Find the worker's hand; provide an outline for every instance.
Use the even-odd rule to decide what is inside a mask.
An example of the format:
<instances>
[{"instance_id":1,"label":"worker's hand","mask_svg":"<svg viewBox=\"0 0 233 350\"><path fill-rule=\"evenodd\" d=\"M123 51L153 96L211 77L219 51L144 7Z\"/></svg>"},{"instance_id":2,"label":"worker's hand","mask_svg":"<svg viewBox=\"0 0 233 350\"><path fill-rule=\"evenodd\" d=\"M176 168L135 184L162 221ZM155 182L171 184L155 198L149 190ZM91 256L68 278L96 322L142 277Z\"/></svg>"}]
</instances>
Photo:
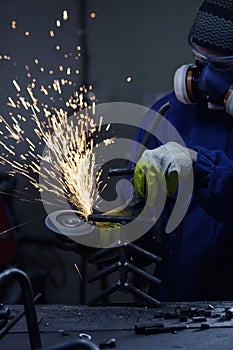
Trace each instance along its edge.
<instances>
[{"instance_id":1,"label":"worker's hand","mask_svg":"<svg viewBox=\"0 0 233 350\"><path fill-rule=\"evenodd\" d=\"M153 150L145 150L136 165L134 173L133 182L135 193L138 197L146 195L147 200L147 204L152 207L155 203L156 195L160 187L166 185L166 191L168 196L172 195L176 192L178 184L178 177L185 177L189 175L192 170L192 164L196 159L196 151L188 149L175 142L170 142Z\"/></svg>"}]
</instances>

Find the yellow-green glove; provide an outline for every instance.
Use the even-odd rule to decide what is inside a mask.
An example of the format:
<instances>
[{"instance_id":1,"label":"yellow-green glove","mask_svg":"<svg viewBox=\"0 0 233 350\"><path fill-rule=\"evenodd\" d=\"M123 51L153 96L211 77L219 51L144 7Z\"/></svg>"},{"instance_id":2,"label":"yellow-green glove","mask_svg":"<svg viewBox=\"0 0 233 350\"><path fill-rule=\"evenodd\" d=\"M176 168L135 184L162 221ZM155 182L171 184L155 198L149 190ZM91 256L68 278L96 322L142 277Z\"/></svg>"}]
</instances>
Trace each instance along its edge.
<instances>
[{"instance_id":1,"label":"yellow-green glove","mask_svg":"<svg viewBox=\"0 0 233 350\"><path fill-rule=\"evenodd\" d=\"M145 150L136 165L134 173L133 182L135 193L137 196L141 196L145 195L147 199L147 204L152 207L155 203L157 194L159 189L164 188L164 189L169 197L176 192L178 184L178 177L185 177L189 175L192 170L192 160L188 149L175 142L170 142L153 150Z\"/></svg>"}]
</instances>

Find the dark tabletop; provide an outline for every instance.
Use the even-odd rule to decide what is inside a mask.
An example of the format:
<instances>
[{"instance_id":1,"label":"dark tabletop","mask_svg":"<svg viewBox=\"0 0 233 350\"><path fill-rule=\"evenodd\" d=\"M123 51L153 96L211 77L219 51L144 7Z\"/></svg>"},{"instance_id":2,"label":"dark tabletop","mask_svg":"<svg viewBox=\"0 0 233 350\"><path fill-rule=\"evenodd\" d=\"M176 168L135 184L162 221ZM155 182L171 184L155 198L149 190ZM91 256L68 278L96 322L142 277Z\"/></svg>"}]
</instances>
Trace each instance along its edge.
<instances>
[{"instance_id":1,"label":"dark tabletop","mask_svg":"<svg viewBox=\"0 0 233 350\"><path fill-rule=\"evenodd\" d=\"M172 349L219 349L233 349L233 308L233 300L232 302L180 303L174 303L162 304L158 307L116 306L98 306L92 307L88 306L46 305L36 305L37 316L42 344L43 347L80 337L80 332L90 336L92 341L98 345L115 338L115 348L124 350L133 349L137 350ZM14 326L0 341L0 349L6 350L25 349L30 349L27 325L25 315ZM10 318L14 317L19 312L24 309L23 305L10 305ZM157 334L143 334L147 332L154 332L154 328ZM180 326L185 329L175 329ZM135 329L135 325L137 330L137 335Z\"/></svg>"}]
</instances>

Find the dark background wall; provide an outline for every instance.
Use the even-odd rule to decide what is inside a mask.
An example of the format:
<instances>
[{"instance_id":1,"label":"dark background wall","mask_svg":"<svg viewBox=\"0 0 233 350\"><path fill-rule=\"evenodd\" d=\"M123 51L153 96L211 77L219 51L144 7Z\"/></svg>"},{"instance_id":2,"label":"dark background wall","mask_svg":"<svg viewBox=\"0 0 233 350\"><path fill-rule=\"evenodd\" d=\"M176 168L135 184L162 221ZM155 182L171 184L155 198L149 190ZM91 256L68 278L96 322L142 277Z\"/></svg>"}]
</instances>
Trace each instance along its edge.
<instances>
[{"instance_id":1,"label":"dark background wall","mask_svg":"<svg viewBox=\"0 0 233 350\"><path fill-rule=\"evenodd\" d=\"M186 40L193 18L201 2L200 0L187 1L183 0L171 1L139 0L38 0L0 0L0 70L1 74L0 85L0 113L10 124L12 115L24 115L29 119L24 125L25 132L31 140L37 142L30 117L32 111L27 111L21 106L16 109L7 105L9 95L16 101L17 92L12 82L15 79L21 87L21 95L27 95L26 87L35 79L37 86L34 91L40 102L59 108L66 108L65 99L83 84L92 85L98 103L122 101L149 106L161 95L172 89L173 77L177 67L192 60L192 56ZM80 301L80 278L74 268L74 263L81 263L75 253L65 253L38 241L35 245L24 245L19 257L20 264L37 277L38 271L46 276L45 302L57 302L76 303ZM14 199L14 217L17 224L24 224L16 234L29 240L45 241L51 233L45 228L44 221L46 214L42 205L34 202L29 202L21 199L39 197L37 193L22 176L17 176L17 190L23 192ZM50 86L53 80L64 77L73 83L64 86L61 96L51 89L49 98L40 92L40 86ZM15 159L19 159L20 155L25 149L25 143L18 143L2 137L2 141L8 145L14 144L16 151ZM9 166L3 165L0 169L3 173L9 170ZM63 19L63 10L68 10L68 20ZM57 26L56 20L60 20L61 26ZM36 263L32 257L39 256ZM4 130L2 123L0 130ZM44 147L39 147L40 152ZM63 72L59 67L63 66ZM5 152L3 147L1 153Z\"/></svg>"},{"instance_id":2,"label":"dark background wall","mask_svg":"<svg viewBox=\"0 0 233 350\"><path fill-rule=\"evenodd\" d=\"M126 1L116 1L100 0L98 2L89 0L89 8L96 11L96 17L93 21L89 21L88 29L90 64L90 76L100 101L126 101L145 105L149 105L159 96L172 88L172 80L175 69L180 65L190 61L191 55L186 39L191 25L193 16L201 2L197 0L187 1L180 0L176 1L157 1L147 0L143 2L130 0ZM127 83L127 77L132 77L131 83Z\"/></svg>"}]
</instances>

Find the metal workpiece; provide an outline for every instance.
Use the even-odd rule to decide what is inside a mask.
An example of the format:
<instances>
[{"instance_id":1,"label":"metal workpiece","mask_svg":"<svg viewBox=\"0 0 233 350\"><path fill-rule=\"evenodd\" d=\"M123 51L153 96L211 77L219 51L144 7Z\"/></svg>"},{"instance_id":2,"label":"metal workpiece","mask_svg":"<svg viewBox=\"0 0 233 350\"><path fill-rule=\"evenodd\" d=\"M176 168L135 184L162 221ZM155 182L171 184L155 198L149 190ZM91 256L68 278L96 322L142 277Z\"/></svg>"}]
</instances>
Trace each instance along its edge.
<instances>
[{"instance_id":1,"label":"metal workpiece","mask_svg":"<svg viewBox=\"0 0 233 350\"><path fill-rule=\"evenodd\" d=\"M156 255L155 254L148 251L133 243L128 243L128 247L135 252L144 256L149 260L152 262L159 263L161 262L162 258Z\"/></svg>"},{"instance_id":2,"label":"metal workpiece","mask_svg":"<svg viewBox=\"0 0 233 350\"><path fill-rule=\"evenodd\" d=\"M131 284L127 283L127 285L125 285L126 290L131 293L143 300L149 304L154 306L158 306L162 303L161 302L148 294L149 293L144 292Z\"/></svg>"},{"instance_id":3,"label":"metal workpiece","mask_svg":"<svg viewBox=\"0 0 233 350\"><path fill-rule=\"evenodd\" d=\"M114 272L118 274L115 283L99 292L97 296L90 301L88 305L94 305L104 300L105 297L117 291L125 293L132 293L144 301L155 306L159 305L160 302L146 293L138 289L128 281L128 274L130 273L145 279L146 282L150 282L156 284L162 283L158 278L146 272L137 266L131 259L132 255L137 255L150 261L157 264L161 261L160 257L138 246L134 243L131 243L126 240L121 242L121 234L122 226L133 221L138 216L111 215L99 214L95 213L91 214L87 217L87 221L81 216L79 212L71 210L61 210L50 214L46 219L45 224L50 230L56 233L59 243L61 249L70 250L85 255L89 263L98 264L100 270L86 278L87 282L91 283L105 277ZM105 248L87 247L78 243L72 243L72 238L81 235L89 235L98 222L115 223L119 224L119 241ZM89 255L84 252L89 250Z\"/></svg>"},{"instance_id":4,"label":"metal workpiece","mask_svg":"<svg viewBox=\"0 0 233 350\"><path fill-rule=\"evenodd\" d=\"M134 216L113 215L98 214L90 214L87 219L88 219L89 222L104 222L115 223L119 223L119 224L132 222L136 217Z\"/></svg>"},{"instance_id":5,"label":"metal workpiece","mask_svg":"<svg viewBox=\"0 0 233 350\"><path fill-rule=\"evenodd\" d=\"M94 298L90 301L90 305L94 305L103 300L107 296L117 291L125 293L130 293L138 297L151 305L158 306L160 302L146 293L140 290L130 283L128 278L128 274L131 273L135 275L145 279L145 281L150 282L156 284L160 284L161 280L152 275L151 275L129 261L131 256L130 249L130 244L124 244L118 248L118 254L113 258L114 262L110 262L109 265L103 266L99 271L88 277L87 281L90 283L95 281L114 272L118 272L118 279L110 287L103 290L99 292L98 296ZM108 249L100 249L99 252L94 254L96 259L96 256L104 260L105 255L110 253ZM145 252L145 257L147 257L147 251L141 248L139 249L141 256ZM160 261L159 257L153 255L153 260L157 262ZM88 261L93 261L91 255ZM135 244L132 245L135 247Z\"/></svg>"},{"instance_id":6,"label":"metal workpiece","mask_svg":"<svg viewBox=\"0 0 233 350\"><path fill-rule=\"evenodd\" d=\"M85 219L77 210L62 210L54 212L48 215L45 221L46 226L57 235L60 246L67 250L71 250L84 255L89 263L98 264L99 270L86 278L87 282L91 283L106 277L116 271L118 275L115 282L110 286L100 291L89 303L89 305L94 305L102 301L111 294L117 291L125 293L131 293L143 300L145 302L157 306L160 302L143 291L140 290L130 283L128 275L130 273L145 279L145 282L150 282L156 284L160 284L161 280L143 270L135 264L131 258L138 255L142 258L146 259L152 263L158 264L161 260L160 257L138 246L134 243L130 243L130 239L125 237L124 232L125 225L131 223L136 219L140 220L143 224L151 221L151 218L143 216L137 217L145 203L144 197L138 199L135 195L129 205L129 211L132 215L113 215L102 213L95 213L89 214ZM100 229L97 223L118 224L119 234L119 239L111 243L106 247L85 247L84 244L80 244L80 236L89 236L90 233L95 234L95 228ZM134 167L127 169L110 169L111 176L133 173ZM77 243L73 244L70 242L77 239ZM167 110L168 106L164 106L163 111ZM90 254L83 253L89 249Z\"/></svg>"},{"instance_id":7,"label":"metal workpiece","mask_svg":"<svg viewBox=\"0 0 233 350\"><path fill-rule=\"evenodd\" d=\"M89 277L87 278L87 282L90 283L95 281L109 274L118 270L121 265L120 261L115 263L110 265L111 266L106 266L105 268L100 270Z\"/></svg>"},{"instance_id":8,"label":"metal workpiece","mask_svg":"<svg viewBox=\"0 0 233 350\"><path fill-rule=\"evenodd\" d=\"M89 306L95 306L100 302L101 302L108 296L112 294L117 291L120 291L121 289L121 285L120 281L118 281L112 285L111 286L104 289L100 291L96 297L95 297L89 302Z\"/></svg>"},{"instance_id":9,"label":"metal workpiece","mask_svg":"<svg viewBox=\"0 0 233 350\"><path fill-rule=\"evenodd\" d=\"M0 327L1 331L0 332L0 339L1 339L16 325L25 314L25 309L23 309L17 313L12 319L10 318L9 320L7 319L0 320L0 325L2 322L2 327ZM40 298L42 294L40 293L38 293L33 299L34 303L35 302Z\"/></svg>"},{"instance_id":10,"label":"metal workpiece","mask_svg":"<svg viewBox=\"0 0 233 350\"><path fill-rule=\"evenodd\" d=\"M1 306L0 304L0 320L5 319L9 319L10 314L10 310L9 307L7 307L2 304Z\"/></svg>"},{"instance_id":11,"label":"metal workpiece","mask_svg":"<svg viewBox=\"0 0 233 350\"><path fill-rule=\"evenodd\" d=\"M38 324L37 322L37 318L35 306L33 298L33 293L31 283L29 278L25 272L16 268L10 268L0 273L0 285L3 285L7 283L17 281L21 287L22 295L24 303L25 313L28 329L31 349L41 348L41 342ZM5 327L1 329L0 334L0 340L8 331L10 327L6 325Z\"/></svg>"},{"instance_id":12,"label":"metal workpiece","mask_svg":"<svg viewBox=\"0 0 233 350\"><path fill-rule=\"evenodd\" d=\"M108 248L96 249L95 252L94 252L88 256L87 261L90 263L95 263L99 261L99 260L103 261L107 259L105 258L109 256L109 252L112 256L119 256L119 248L113 247L115 248Z\"/></svg>"},{"instance_id":13,"label":"metal workpiece","mask_svg":"<svg viewBox=\"0 0 233 350\"><path fill-rule=\"evenodd\" d=\"M126 262L125 265L126 269L127 267L128 271L130 271L134 273L139 276L144 278L152 283L156 284L160 284L161 282L161 280L157 278L156 277L151 275L143 270L132 264L133 263Z\"/></svg>"},{"instance_id":14,"label":"metal workpiece","mask_svg":"<svg viewBox=\"0 0 233 350\"><path fill-rule=\"evenodd\" d=\"M135 168L133 165L133 167L117 168L110 168L108 172L108 176L112 177L113 176L131 175L134 173Z\"/></svg>"}]
</instances>

